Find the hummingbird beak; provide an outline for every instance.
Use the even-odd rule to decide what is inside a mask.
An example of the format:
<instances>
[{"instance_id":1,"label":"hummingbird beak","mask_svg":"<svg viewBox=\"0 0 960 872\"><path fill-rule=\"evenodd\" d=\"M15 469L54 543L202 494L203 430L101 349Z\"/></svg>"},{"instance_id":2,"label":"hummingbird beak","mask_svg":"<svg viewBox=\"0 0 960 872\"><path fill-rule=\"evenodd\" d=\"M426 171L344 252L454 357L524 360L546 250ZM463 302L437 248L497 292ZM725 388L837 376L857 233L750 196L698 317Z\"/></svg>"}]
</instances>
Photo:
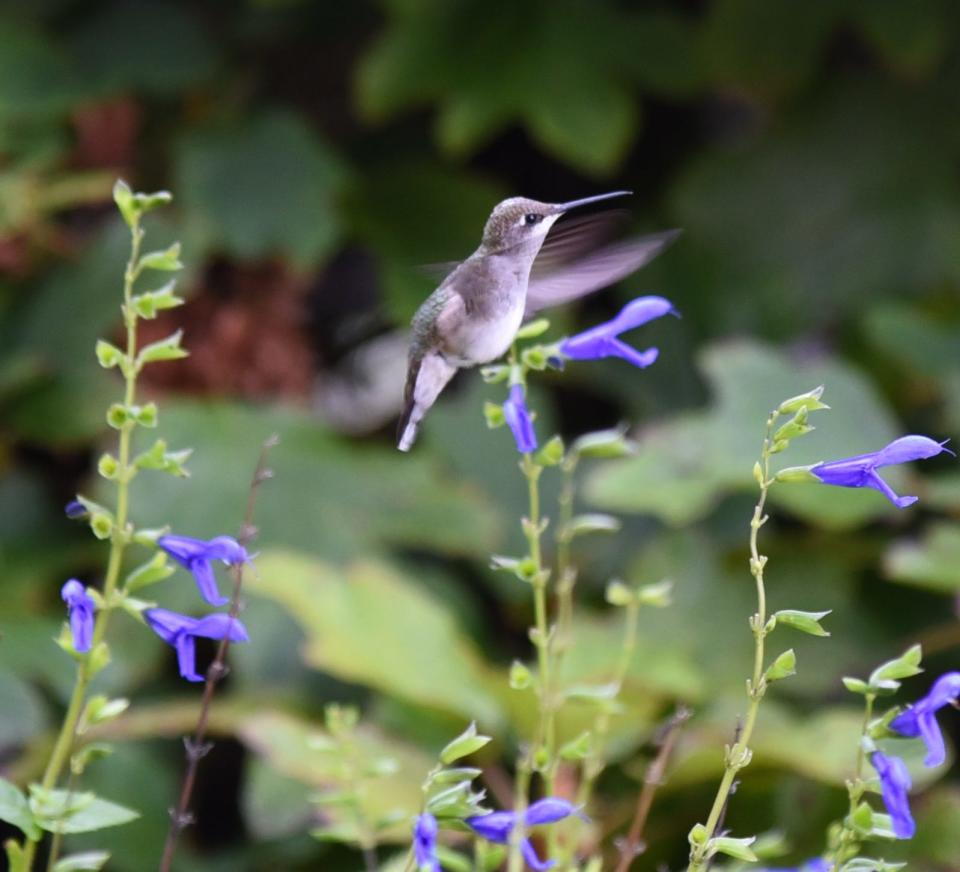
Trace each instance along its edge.
<instances>
[{"instance_id":1,"label":"hummingbird beak","mask_svg":"<svg viewBox=\"0 0 960 872\"><path fill-rule=\"evenodd\" d=\"M613 198L629 195L633 193L632 191L622 190L579 199L560 204L554 205L551 211L555 214L561 214L578 207L589 204Z\"/></svg>"}]
</instances>

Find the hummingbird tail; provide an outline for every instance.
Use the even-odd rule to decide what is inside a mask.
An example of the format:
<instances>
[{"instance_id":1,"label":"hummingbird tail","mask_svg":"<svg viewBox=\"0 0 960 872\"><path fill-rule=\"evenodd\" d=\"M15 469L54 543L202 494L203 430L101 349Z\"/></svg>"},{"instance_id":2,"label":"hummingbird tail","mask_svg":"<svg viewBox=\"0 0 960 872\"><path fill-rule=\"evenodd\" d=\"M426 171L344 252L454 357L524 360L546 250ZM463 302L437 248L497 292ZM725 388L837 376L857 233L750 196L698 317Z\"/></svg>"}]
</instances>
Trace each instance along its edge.
<instances>
[{"instance_id":1,"label":"hummingbird tail","mask_svg":"<svg viewBox=\"0 0 960 872\"><path fill-rule=\"evenodd\" d=\"M436 400L440 393L456 372L456 367L451 366L440 354L430 353L419 359L411 359L409 366L404 396L404 408L398 426L398 449L405 452L409 451L416 439L421 420Z\"/></svg>"}]
</instances>

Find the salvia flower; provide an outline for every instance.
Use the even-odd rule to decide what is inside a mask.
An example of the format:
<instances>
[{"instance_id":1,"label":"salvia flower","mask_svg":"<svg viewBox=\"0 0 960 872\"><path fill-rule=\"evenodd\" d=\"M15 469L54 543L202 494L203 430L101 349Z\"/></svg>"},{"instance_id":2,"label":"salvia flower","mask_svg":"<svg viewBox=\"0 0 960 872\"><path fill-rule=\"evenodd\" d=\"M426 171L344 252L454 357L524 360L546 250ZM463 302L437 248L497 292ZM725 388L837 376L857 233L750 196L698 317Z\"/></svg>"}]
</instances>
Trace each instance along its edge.
<instances>
[{"instance_id":1,"label":"salvia flower","mask_svg":"<svg viewBox=\"0 0 960 872\"><path fill-rule=\"evenodd\" d=\"M196 672L195 659L195 638L200 637L218 639L228 638L232 642L246 642L249 637L243 624L237 619L222 613L209 615L203 618L195 618L183 615L161 608L154 608L144 611L144 617L148 624L160 638L175 648L177 652L180 675L189 681L198 682L204 679Z\"/></svg>"},{"instance_id":2,"label":"salvia flower","mask_svg":"<svg viewBox=\"0 0 960 872\"><path fill-rule=\"evenodd\" d=\"M505 420L513 435L518 452L527 453L536 450L537 446L536 436L530 415L525 403L524 387L520 384L513 384L510 389L508 400L503 405L503 409Z\"/></svg>"},{"instance_id":3,"label":"salvia flower","mask_svg":"<svg viewBox=\"0 0 960 872\"><path fill-rule=\"evenodd\" d=\"M778 480L809 480L837 486L858 488L867 487L877 490L887 497L896 506L904 508L917 502L918 496L898 496L877 472L877 468L933 457L943 452L954 454L944 444L924 436L910 435L895 440L879 451L834 461L823 462L803 467L793 467L782 470L777 475Z\"/></svg>"},{"instance_id":4,"label":"salvia flower","mask_svg":"<svg viewBox=\"0 0 960 872\"><path fill-rule=\"evenodd\" d=\"M436 854L438 827L435 817L429 813L424 813L417 817L414 825L413 844L415 859L419 872L441 872L441 868Z\"/></svg>"},{"instance_id":5,"label":"salvia flower","mask_svg":"<svg viewBox=\"0 0 960 872\"><path fill-rule=\"evenodd\" d=\"M502 844L508 844L513 830L518 822L518 816L516 812L500 811L465 819L465 823L476 833L491 842ZM556 798L545 798L530 805L526 810L523 817L525 827L554 823L573 814L583 817L582 813L572 804L564 800ZM556 863L552 860L544 861L539 858L530 840L525 838L521 844L521 853L527 865L538 872L543 872L552 868Z\"/></svg>"},{"instance_id":6,"label":"salvia flower","mask_svg":"<svg viewBox=\"0 0 960 872\"><path fill-rule=\"evenodd\" d=\"M87 509L79 499L70 500L65 506L64 511L68 518L74 520L85 517L88 513Z\"/></svg>"},{"instance_id":7,"label":"salvia flower","mask_svg":"<svg viewBox=\"0 0 960 872\"><path fill-rule=\"evenodd\" d=\"M62 598L67 605L74 648L78 653L84 653L90 650L92 643L95 603L81 582L75 579L70 579L62 586L61 593Z\"/></svg>"},{"instance_id":8,"label":"salvia flower","mask_svg":"<svg viewBox=\"0 0 960 872\"><path fill-rule=\"evenodd\" d=\"M664 298L656 296L639 297L626 305L614 319L563 340L559 346L559 351L566 358L578 360L590 360L611 357L619 357L640 368L649 367L657 358L659 349L652 347L640 352L618 338L620 334L638 327L654 319L670 313L677 314L671 303Z\"/></svg>"},{"instance_id":9,"label":"salvia flower","mask_svg":"<svg viewBox=\"0 0 960 872\"><path fill-rule=\"evenodd\" d=\"M937 766L943 763L945 758L945 748L943 736L936 719L936 713L942 708L950 704L956 704L960 695L960 672L949 672L935 681L928 694L908 709L896 717L889 725L892 729L908 737L922 737L928 752L924 762L927 767Z\"/></svg>"},{"instance_id":10,"label":"salvia flower","mask_svg":"<svg viewBox=\"0 0 960 872\"><path fill-rule=\"evenodd\" d=\"M205 601L214 606L222 606L228 602L228 598L220 595L211 563L215 560L220 560L229 566L246 562L251 559L245 549L234 539L228 536L220 536L207 541L184 536L172 535L163 535L158 540L158 545L174 559L192 573L202 596Z\"/></svg>"},{"instance_id":11,"label":"salvia flower","mask_svg":"<svg viewBox=\"0 0 960 872\"><path fill-rule=\"evenodd\" d=\"M878 750L871 757L871 762L879 776L882 798L892 821L893 832L900 839L910 839L915 833L915 824L909 807L908 792L912 785L906 765L903 760L897 757L889 757Z\"/></svg>"}]
</instances>

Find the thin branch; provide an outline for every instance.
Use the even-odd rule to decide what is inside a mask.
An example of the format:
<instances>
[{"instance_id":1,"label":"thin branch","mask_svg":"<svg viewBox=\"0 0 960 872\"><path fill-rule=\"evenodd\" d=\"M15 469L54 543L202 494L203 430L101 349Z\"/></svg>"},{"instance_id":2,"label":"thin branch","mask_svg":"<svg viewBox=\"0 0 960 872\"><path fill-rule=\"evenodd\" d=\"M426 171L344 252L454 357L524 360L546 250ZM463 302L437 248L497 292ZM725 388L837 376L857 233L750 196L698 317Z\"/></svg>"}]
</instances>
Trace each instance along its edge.
<instances>
[{"instance_id":1,"label":"thin branch","mask_svg":"<svg viewBox=\"0 0 960 872\"><path fill-rule=\"evenodd\" d=\"M187 762L177 807L171 810L171 820L166 839L160 867L161 872L170 872L179 836L182 830L195 821L189 809L200 760L212 749L212 743L206 741L208 723L212 701L217 684L227 674L226 657L230 644L228 631L219 642L215 658L208 669L197 723L193 736L184 738ZM269 452L279 441L279 436L273 435L263 443L249 489L244 517L237 540L245 548L256 535L257 529L253 523L255 501L260 484L272 477L273 471L266 465ZM241 610L240 597L243 580L244 563L232 565L233 587L228 614L231 622L237 619Z\"/></svg>"},{"instance_id":2,"label":"thin branch","mask_svg":"<svg viewBox=\"0 0 960 872\"><path fill-rule=\"evenodd\" d=\"M627 835L618 847L620 856L615 872L628 872L633 860L645 850L643 834L656 791L663 782L666 768L678 738L680 728L691 716L690 710L681 705L662 729L659 739L659 750L648 768L643 787L639 795L635 814Z\"/></svg>"}]
</instances>

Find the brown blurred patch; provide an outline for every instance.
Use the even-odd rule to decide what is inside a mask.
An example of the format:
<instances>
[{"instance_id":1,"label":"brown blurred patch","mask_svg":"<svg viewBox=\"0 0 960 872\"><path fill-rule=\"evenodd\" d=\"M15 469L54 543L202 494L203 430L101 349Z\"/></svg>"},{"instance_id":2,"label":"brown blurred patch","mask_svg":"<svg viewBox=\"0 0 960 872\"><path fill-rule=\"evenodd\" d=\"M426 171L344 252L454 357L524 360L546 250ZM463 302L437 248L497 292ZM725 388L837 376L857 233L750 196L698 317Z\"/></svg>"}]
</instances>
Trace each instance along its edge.
<instances>
[{"instance_id":1,"label":"brown blurred patch","mask_svg":"<svg viewBox=\"0 0 960 872\"><path fill-rule=\"evenodd\" d=\"M284 397L302 399L308 396L314 377L315 359L306 327L306 291L309 283L277 263L242 268L220 262L209 269L197 292L185 306L161 313L157 320L140 322L141 345L163 338L181 327L184 331L184 345L191 355L183 360L149 366L142 375L141 382L145 388L261 399Z\"/></svg>"},{"instance_id":2,"label":"brown blurred patch","mask_svg":"<svg viewBox=\"0 0 960 872\"><path fill-rule=\"evenodd\" d=\"M72 118L76 137L73 159L78 166L116 168L133 166L136 142L141 126L141 109L131 97L120 97L106 102L81 106L74 110Z\"/></svg>"}]
</instances>

